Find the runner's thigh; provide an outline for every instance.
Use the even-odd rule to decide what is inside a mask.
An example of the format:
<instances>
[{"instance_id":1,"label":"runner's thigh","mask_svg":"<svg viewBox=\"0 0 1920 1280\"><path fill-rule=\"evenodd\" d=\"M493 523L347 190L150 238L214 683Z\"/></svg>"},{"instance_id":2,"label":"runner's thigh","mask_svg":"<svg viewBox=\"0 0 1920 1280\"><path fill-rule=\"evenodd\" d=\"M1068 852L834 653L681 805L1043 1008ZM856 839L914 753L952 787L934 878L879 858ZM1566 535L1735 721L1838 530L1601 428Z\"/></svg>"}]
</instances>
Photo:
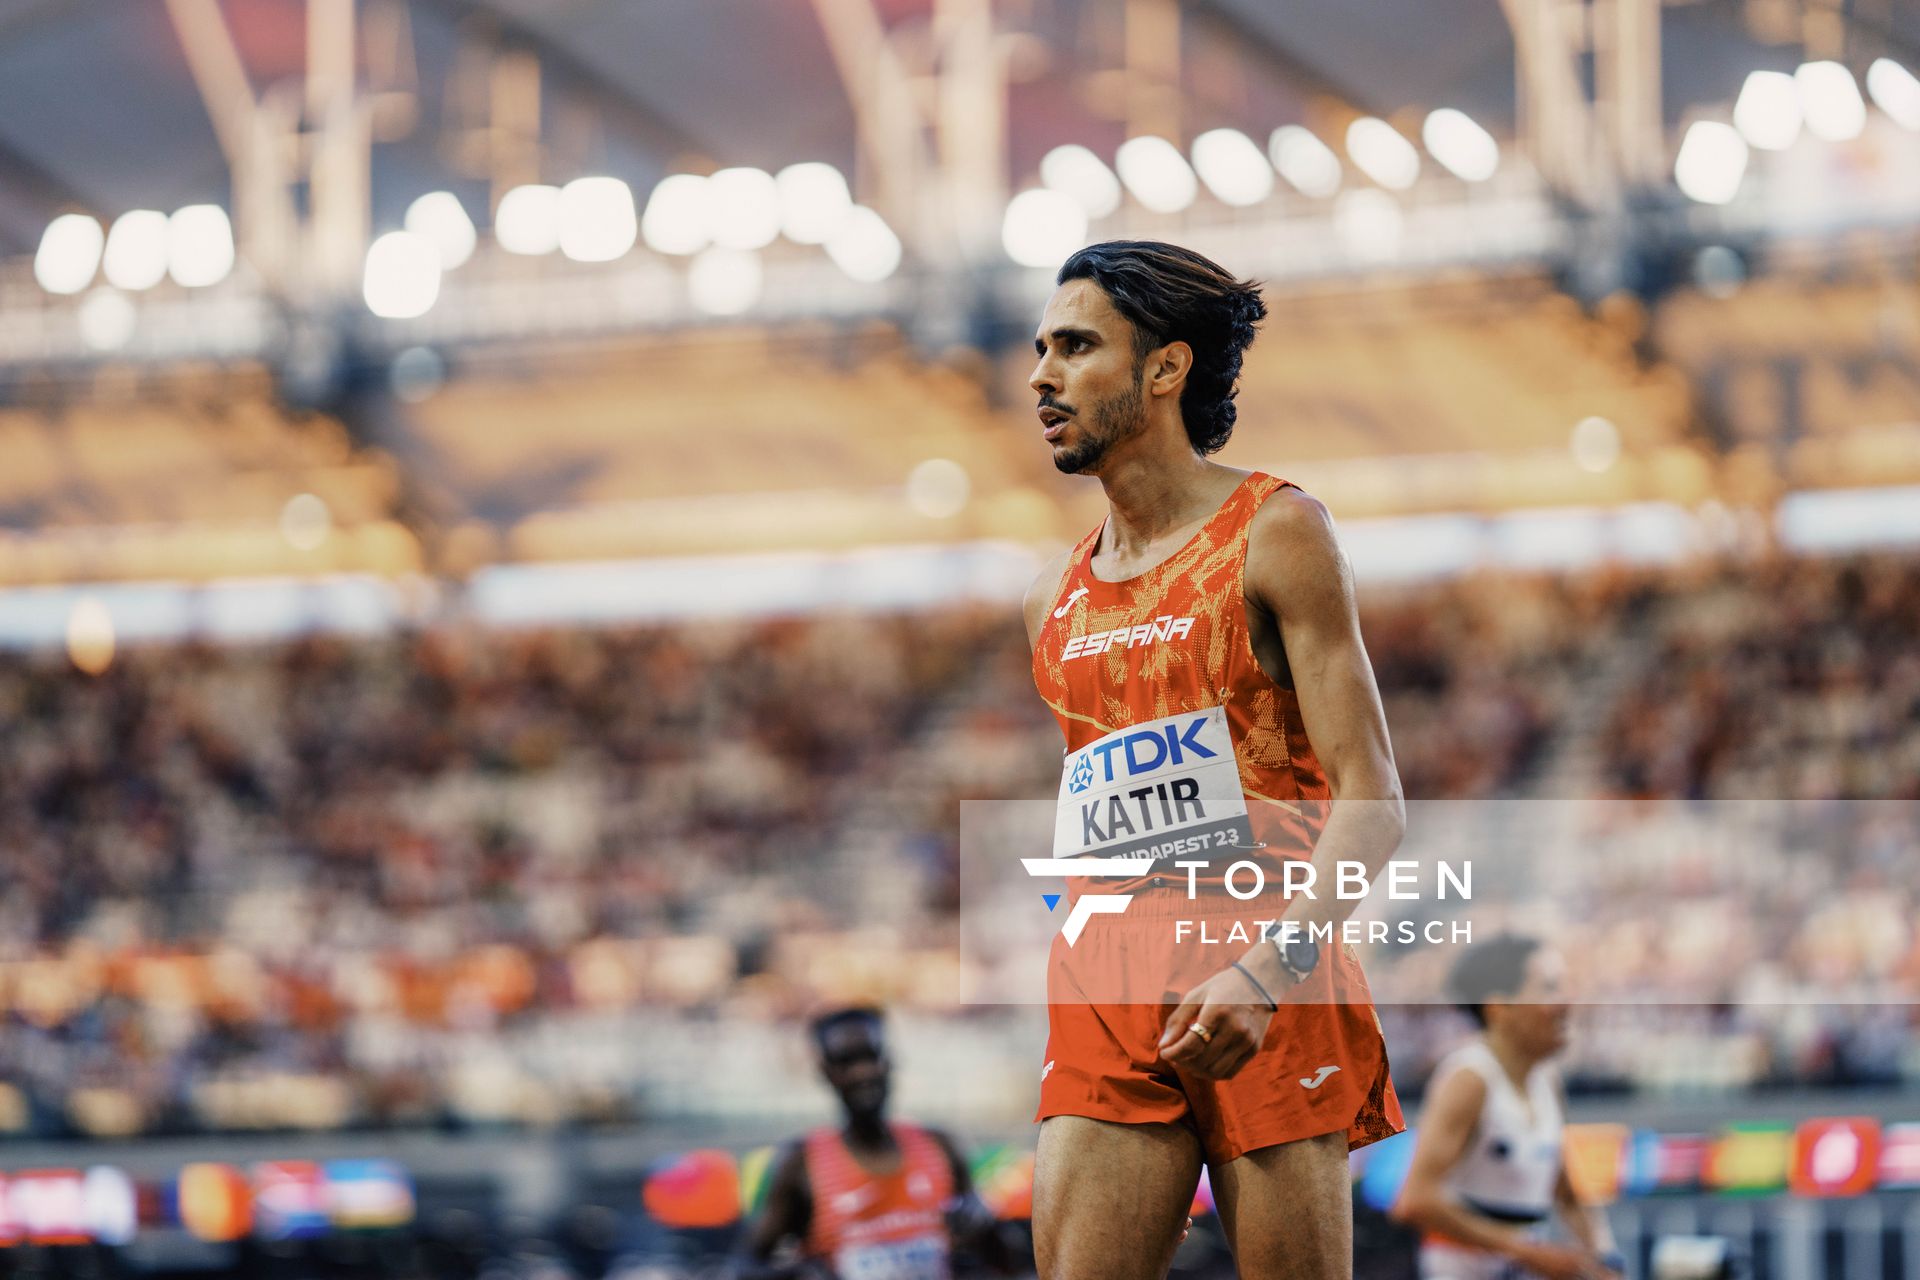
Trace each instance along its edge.
<instances>
[{"instance_id":1,"label":"runner's thigh","mask_svg":"<svg viewBox=\"0 0 1920 1280\"><path fill-rule=\"evenodd\" d=\"M1243 1280L1350 1280L1352 1273L1352 1210L1346 1134L1342 1132L1262 1148L1213 1168L1211 1182L1217 1208Z\"/></svg>"},{"instance_id":2,"label":"runner's thigh","mask_svg":"<svg viewBox=\"0 0 1920 1280\"><path fill-rule=\"evenodd\" d=\"M1167 1124L1119 1124L1077 1116L1054 1116L1042 1123L1036 1159L1034 1205L1036 1259L1040 1280L1158 1280L1166 1275L1198 1181L1201 1158L1197 1140L1187 1129Z\"/></svg>"}]
</instances>

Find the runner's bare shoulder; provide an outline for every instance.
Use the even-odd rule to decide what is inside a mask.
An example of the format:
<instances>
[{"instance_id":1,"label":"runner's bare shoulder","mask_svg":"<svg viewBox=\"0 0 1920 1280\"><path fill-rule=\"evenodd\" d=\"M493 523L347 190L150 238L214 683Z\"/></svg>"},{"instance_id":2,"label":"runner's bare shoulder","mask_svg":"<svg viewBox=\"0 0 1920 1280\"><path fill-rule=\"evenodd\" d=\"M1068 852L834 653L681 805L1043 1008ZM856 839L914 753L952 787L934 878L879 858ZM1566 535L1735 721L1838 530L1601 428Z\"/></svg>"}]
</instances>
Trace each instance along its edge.
<instances>
[{"instance_id":1,"label":"runner's bare shoulder","mask_svg":"<svg viewBox=\"0 0 1920 1280\"><path fill-rule=\"evenodd\" d=\"M1067 548L1050 558L1042 568L1027 591L1023 606L1023 611L1030 646L1037 643L1039 633L1059 591L1072 560L1073 548Z\"/></svg>"}]
</instances>

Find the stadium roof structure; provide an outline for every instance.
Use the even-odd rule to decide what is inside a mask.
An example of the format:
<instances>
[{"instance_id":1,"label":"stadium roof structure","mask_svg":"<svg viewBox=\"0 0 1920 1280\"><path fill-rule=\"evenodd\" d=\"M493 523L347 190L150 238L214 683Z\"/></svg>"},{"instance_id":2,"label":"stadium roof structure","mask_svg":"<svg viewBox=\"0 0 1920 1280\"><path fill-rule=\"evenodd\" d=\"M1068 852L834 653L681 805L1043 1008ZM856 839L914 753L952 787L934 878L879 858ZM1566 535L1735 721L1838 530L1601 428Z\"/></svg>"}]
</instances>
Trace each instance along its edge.
<instances>
[{"instance_id":1,"label":"stadium roof structure","mask_svg":"<svg viewBox=\"0 0 1920 1280\"><path fill-rule=\"evenodd\" d=\"M490 563L747 552L793 540L837 554L865 543L1054 542L1094 518L1089 491L1062 488L1023 434L1025 340L1059 258L1090 238L1177 238L1269 283L1283 300L1246 367L1243 430L1225 460L1294 474L1351 516L1431 516L1537 507L1686 510L1715 496L1763 503L1797 483L1825 488L1920 479L1915 375L1876 343L1891 284L1857 280L1808 309L1724 301L1718 283L1786 265L1817 279L1845 255L1911 260L1920 178L1920 10L1891 0L1290 0L149 0L0 0L0 440L20 462L0 486L1 582L320 572L463 574ZM1713 341L1733 312L1812 356L1805 376ZM1701 295L1670 309L1662 295L1691 282Z\"/></svg>"},{"instance_id":2,"label":"stadium roof structure","mask_svg":"<svg viewBox=\"0 0 1920 1280\"><path fill-rule=\"evenodd\" d=\"M464 53L476 45L529 49L543 64L543 112L558 131L582 126L578 138L552 138L553 156L621 175L642 190L681 161L777 167L804 158L854 168L857 123L816 10L808 0L678 0L641 4L583 0L415 0L403 6L420 115L418 128L375 148L374 223L396 223L418 193L476 181L447 138L449 89ZM74 205L110 217L130 209L226 200L227 165L166 5L6 0L0 10L0 252L31 253L49 216ZM1371 0L1364 14L1334 0L1276 6L1253 0L1203 0L1183 7L1182 41L1197 62L1185 104L1195 126L1266 130L1306 118L1314 98L1344 100L1360 111L1384 115L1410 105L1455 105L1496 127L1512 127L1514 78L1511 34L1497 6L1484 0ZM1124 70L1124 5L1113 0L1043 0L997 6L1013 79L1007 108L1009 159L1014 172L1032 172L1047 148L1073 140L1109 153L1127 134L1112 73ZM220 6L245 69L257 86L304 75L307 25L304 0L228 0ZM896 34L930 43L934 0L885 0L876 10ZM363 23L373 23L382 6L363 4Z\"/></svg>"},{"instance_id":3,"label":"stadium roof structure","mask_svg":"<svg viewBox=\"0 0 1920 1280\"><path fill-rule=\"evenodd\" d=\"M526 51L539 61L540 177L563 181L578 172L613 172L643 191L675 167L748 165L771 169L804 158L855 170L860 124L822 15L853 10L885 29L910 75L931 91L949 25L968 9L990 10L998 59L1005 65L1006 182L1024 182L1050 147L1075 141L1107 156L1154 111L1186 139L1214 126L1242 129L1260 141L1278 124L1343 125L1342 113L1395 119L1441 107L1456 107L1504 139L1522 131L1513 18L1535 7L1530 0L1290 0L767 0L358 0L363 79L384 101L373 147L372 225L396 225L415 195L447 187L481 200L486 180L474 153L473 69L501 51ZM220 17L256 98L307 75L309 16L306 0L193 0L129 5L97 0L0 0L0 254L32 251L49 216L75 206L109 218L129 210L228 200L229 167L184 46L178 21ZM1920 9L1890 0L1831 3L1695 0L1663 5L1658 79L1664 124L1676 127L1702 104L1731 103L1753 69L1792 70L1821 35L1822 56L1920 58ZM1161 73L1170 80L1163 107L1142 106L1141 82Z\"/></svg>"}]
</instances>

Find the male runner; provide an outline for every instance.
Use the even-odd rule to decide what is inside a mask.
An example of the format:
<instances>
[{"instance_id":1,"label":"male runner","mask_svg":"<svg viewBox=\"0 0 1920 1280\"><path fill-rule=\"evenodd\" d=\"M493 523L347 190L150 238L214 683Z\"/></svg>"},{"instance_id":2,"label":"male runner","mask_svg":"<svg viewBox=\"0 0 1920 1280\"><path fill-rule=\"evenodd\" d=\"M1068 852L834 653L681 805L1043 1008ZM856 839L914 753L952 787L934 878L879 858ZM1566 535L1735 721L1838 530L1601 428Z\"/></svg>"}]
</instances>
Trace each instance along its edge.
<instances>
[{"instance_id":1,"label":"male runner","mask_svg":"<svg viewBox=\"0 0 1920 1280\"><path fill-rule=\"evenodd\" d=\"M1560 1080L1550 1060L1565 1047L1567 1014L1559 955L1530 938L1504 934L1468 949L1455 965L1450 986L1482 1031L1436 1067L1417 1131L1415 1155L1392 1215L1425 1230L1419 1260L1422 1280L1495 1280L1527 1274L1553 1280L1605 1280L1622 1267L1605 1214L1580 1204L1568 1176L1563 1157L1564 1107ZM1578 1247L1543 1241L1540 1230L1557 1213Z\"/></svg>"},{"instance_id":2,"label":"male runner","mask_svg":"<svg viewBox=\"0 0 1920 1280\"><path fill-rule=\"evenodd\" d=\"M1165 1275L1203 1160L1241 1277L1310 1280L1352 1275L1349 1151L1403 1127L1378 1021L1356 960L1328 934L1356 905L1329 892L1340 860L1378 869L1400 841L1405 813L1378 694L1358 629L1351 579L1324 506L1281 479L1210 462L1234 428L1236 377L1265 308L1257 290L1193 251L1157 242L1110 242L1080 250L1063 265L1036 337L1038 414L1059 471L1098 477L1110 505L1106 521L1043 570L1025 600L1036 684L1061 724L1068 750L1055 857L1110 852L1152 826L1156 862L1129 878L1069 880L1069 895L1129 894L1124 914L1093 916L1074 943L1056 934L1049 968L1049 1038L1041 1085L1035 1200L1036 1253L1042 1280L1154 1280ZM1224 947L1177 940L1176 926L1254 919L1303 927ZM1251 902L1226 895L1228 860L1264 869L1267 891ZM1310 864L1322 891L1279 895L1288 863Z\"/></svg>"},{"instance_id":3,"label":"male runner","mask_svg":"<svg viewBox=\"0 0 1920 1280\"><path fill-rule=\"evenodd\" d=\"M962 1242L998 1271L1011 1271L1011 1253L998 1234L998 1224L973 1191L969 1169L951 1138L940 1132L886 1119L891 1067L880 1012L861 1006L823 1014L811 1026L821 1071L845 1112L842 1127L817 1129L788 1147L773 1174L766 1201L746 1244L751 1264L741 1274L751 1277L823 1276L846 1280L949 1280L952 1245ZM797 1264L770 1265L778 1248L796 1241L804 1258Z\"/></svg>"}]
</instances>

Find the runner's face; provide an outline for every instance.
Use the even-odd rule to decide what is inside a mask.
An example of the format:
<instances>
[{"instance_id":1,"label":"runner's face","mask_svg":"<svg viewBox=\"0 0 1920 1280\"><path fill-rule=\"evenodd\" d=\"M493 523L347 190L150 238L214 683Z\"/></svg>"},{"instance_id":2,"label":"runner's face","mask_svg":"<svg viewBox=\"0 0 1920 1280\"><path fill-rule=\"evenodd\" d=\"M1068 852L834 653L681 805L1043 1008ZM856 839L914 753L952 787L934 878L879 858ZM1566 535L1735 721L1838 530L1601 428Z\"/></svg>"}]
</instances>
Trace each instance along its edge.
<instances>
[{"instance_id":1,"label":"runner's face","mask_svg":"<svg viewBox=\"0 0 1920 1280\"><path fill-rule=\"evenodd\" d=\"M821 1047L821 1067L823 1075L839 1097L849 1115L872 1117L884 1110L888 1095L890 1069L880 1028L869 1020L838 1023L828 1029Z\"/></svg>"},{"instance_id":2,"label":"runner's face","mask_svg":"<svg viewBox=\"0 0 1920 1280\"><path fill-rule=\"evenodd\" d=\"M1038 361L1029 382L1038 395L1036 412L1057 469L1066 474L1094 474L1113 446L1139 433L1145 424L1143 381L1145 364L1135 353L1133 327L1096 283L1082 279L1061 284L1050 300L1035 339Z\"/></svg>"}]
</instances>

